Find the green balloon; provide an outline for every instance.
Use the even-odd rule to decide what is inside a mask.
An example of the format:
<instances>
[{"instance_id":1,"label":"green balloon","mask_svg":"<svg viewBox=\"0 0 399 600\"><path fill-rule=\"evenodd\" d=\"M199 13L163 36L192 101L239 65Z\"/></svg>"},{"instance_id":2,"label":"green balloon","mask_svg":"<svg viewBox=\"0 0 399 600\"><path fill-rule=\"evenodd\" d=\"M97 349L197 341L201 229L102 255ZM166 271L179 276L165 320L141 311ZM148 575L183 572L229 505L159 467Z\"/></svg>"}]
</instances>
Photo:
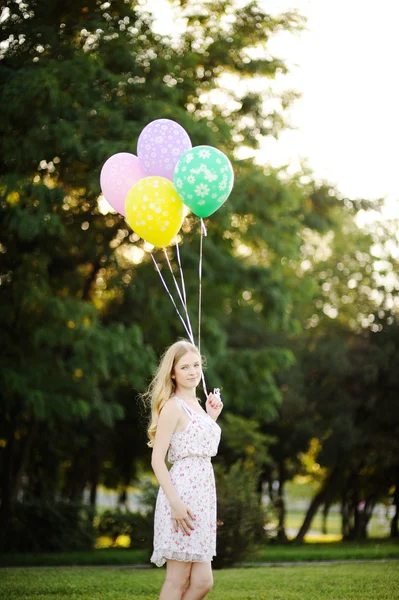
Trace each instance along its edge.
<instances>
[{"instance_id":1,"label":"green balloon","mask_svg":"<svg viewBox=\"0 0 399 600\"><path fill-rule=\"evenodd\" d=\"M230 195L234 180L234 174L231 163L225 154L212 146L197 146L185 152L179 159L174 172L174 185L179 196L192 212L201 218L208 217L221 207Z\"/></svg>"}]
</instances>

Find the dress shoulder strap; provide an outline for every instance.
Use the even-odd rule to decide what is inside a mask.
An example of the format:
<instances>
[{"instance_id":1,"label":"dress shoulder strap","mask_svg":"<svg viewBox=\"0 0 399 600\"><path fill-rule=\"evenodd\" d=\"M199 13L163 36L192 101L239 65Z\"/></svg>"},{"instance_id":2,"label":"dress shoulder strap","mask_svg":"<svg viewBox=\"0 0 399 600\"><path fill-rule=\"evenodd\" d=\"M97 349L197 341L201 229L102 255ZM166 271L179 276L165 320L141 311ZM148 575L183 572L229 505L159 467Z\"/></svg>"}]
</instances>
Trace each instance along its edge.
<instances>
[{"instance_id":1,"label":"dress shoulder strap","mask_svg":"<svg viewBox=\"0 0 399 600\"><path fill-rule=\"evenodd\" d=\"M178 397L176 397L180 402L182 406L185 411L190 417L191 418L195 415L195 411L194 411L187 405L185 401Z\"/></svg>"}]
</instances>

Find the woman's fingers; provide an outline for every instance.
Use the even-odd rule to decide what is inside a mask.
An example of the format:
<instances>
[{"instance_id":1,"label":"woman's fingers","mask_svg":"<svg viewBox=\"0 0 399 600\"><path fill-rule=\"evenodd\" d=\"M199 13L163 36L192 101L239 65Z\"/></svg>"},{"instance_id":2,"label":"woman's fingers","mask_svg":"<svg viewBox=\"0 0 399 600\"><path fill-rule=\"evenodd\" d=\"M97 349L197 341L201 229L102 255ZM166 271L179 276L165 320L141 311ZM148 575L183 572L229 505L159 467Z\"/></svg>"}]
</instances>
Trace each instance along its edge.
<instances>
[{"instance_id":1,"label":"woman's fingers","mask_svg":"<svg viewBox=\"0 0 399 600\"><path fill-rule=\"evenodd\" d=\"M189 516L191 520L195 521L195 516L190 509L187 509L188 516Z\"/></svg>"},{"instance_id":2,"label":"woman's fingers","mask_svg":"<svg viewBox=\"0 0 399 600\"><path fill-rule=\"evenodd\" d=\"M174 528L175 532L182 531L186 535L190 535L190 531L194 530L194 526L193 526L191 521L195 521L195 517L192 510L182 503L181 510L172 510L172 516Z\"/></svg>"},{"instance_id":3,"label":"woman's fingers","mask_svg":"<svg viewBox=\"0 0 399 600\"><path fill-rule=\"evenodd\" d=\"M186 535L190 535L190 529L186 520L184 520L181 522L183 530Z\"/></svg>"},{"instance_id":4,"label":"woman's fingers","mask_svg":"<svg viewBox=\"0 0 399 600\"><path fill-rule=\"evenodd\" d=\"M221 400L220 396L213 393L209 393L208 397L208 401L212 408L218 409L223 407L223 404Z\"/></svg>"},{"instance_id":5,"label":"woman's fingers","mask_svg":"<svg viewBox=\"0 0 399 600\"><path fill-rule=\"evenodd\" d=\"M194 528L188 519L183 519L179 520L174 520L174 528L176 533L180 529L185 535L190 535L190 531L194 530Z\"/></svg>"},{"instance_id":6,"label":"woman's fingers","mask_svg":"<svg viewBox=\"0 0 399 600\"><path fill-rule=\"evenodd\" d=\"M176 521L177 529L174 530L177 531L180 529L184 535L189 535L190 531L188 526L185 520L178 520L180 521Z\"/></svg>"},{"instance_id":7,"label":"woman's fingers","mask_svg":"<svg viewBox=\"0 0 399 600\"><path fill-rule=\"evenodd\" d=\"M180 524L185 534L190 535L190 531L193 530L194 530L194 528L189 519L190 516L191 520L192 518L190 514L190 510L186 512L188 513L189 517L183 518L180 522Z\"/></svg>"}]
</instances>

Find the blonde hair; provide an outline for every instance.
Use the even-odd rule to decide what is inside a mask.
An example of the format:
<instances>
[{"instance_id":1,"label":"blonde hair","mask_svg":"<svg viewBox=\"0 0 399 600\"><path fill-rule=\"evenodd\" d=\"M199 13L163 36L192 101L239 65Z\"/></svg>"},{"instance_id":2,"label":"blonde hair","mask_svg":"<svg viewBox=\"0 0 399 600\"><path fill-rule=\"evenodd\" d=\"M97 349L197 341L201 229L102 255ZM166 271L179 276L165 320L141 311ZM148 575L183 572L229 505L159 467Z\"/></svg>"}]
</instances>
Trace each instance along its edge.
<instances>
[{"instance_id":1,"label":"blonde hair","mask_svg":"<svg viewBox=\"0 0 399 600\"><path fill-rule=\"evenodd\" d=\"M201 360L200 352L196 346L187 340L179 340L169 347L162 356L157 370L147 390L142 396L142 398L146 405L151 410L150 421L147 431L148 439L148 446L153 448L160 413L167 401L174 395L176 388L176 384L172 377L174 368L178 361L188 352L196 352Z\"/></svg>"}]
</instances>

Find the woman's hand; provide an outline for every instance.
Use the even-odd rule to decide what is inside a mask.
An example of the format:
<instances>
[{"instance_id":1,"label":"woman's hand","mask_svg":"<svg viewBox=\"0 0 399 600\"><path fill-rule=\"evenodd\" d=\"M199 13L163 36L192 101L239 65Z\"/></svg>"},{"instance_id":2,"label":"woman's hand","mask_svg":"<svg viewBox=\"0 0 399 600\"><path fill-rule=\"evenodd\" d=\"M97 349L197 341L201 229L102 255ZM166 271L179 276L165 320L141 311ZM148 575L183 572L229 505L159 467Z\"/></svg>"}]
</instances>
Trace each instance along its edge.
<instances>
[{"instance_id":1,"label":"woman's hand","mask_svg":"<svg viewBox=\"0 0 399 600\"><path fill-rule=\"evenodd\" d=\"M215 393L209 393L206 403L206 410L209 415L212 419L216 420L220 414L223 408L223 403L219 394Z\"/></svg>"},{"instance_id":2,"label":"woman's hand","mask_svg":"<svg viewBox=\"0 0 399 600\"><path fill-rule=\"evenodd\" d=\"M171 507L172 519L174 524L175 532L182 531L184 535L190 535L190 530L195 530L191 522L191 521L195 521L195 517L191 511L184 503L182 500L178 499Z\"/></svg>"}]
</instances>

